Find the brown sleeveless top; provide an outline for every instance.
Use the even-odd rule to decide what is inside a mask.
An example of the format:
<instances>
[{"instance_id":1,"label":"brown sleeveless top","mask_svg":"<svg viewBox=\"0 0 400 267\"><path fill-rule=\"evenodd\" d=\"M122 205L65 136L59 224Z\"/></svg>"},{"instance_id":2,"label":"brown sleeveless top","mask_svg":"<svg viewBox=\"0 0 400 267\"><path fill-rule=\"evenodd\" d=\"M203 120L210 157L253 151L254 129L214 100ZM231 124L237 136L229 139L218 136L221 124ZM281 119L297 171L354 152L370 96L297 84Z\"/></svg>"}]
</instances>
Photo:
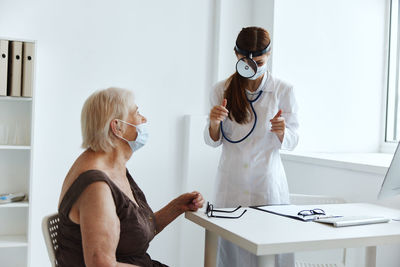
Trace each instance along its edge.
<instances>
[{"instance_id":1,"label":"brown sleeveless top","mask_svg":"<svg viewBox=\"0 0 400 267\"><path fill-rule=\"evenodd\" d=\"M143 193L134 181L128 171L126 171L127 178L134 196L137 202L138 207L129 199L105 173L99 170L89 170L80 174L65 194L58 210L60 218L57 241L59 246L56 252L56 259L59 267L63 267L72 266L76 267L81 266L85 266L83 254L82 239L80 229L80 225L73 222L69 219L69 213L73 205L87 186L94 182L101 181L107 183L111 190L114 201L116 207L116 211L120 221L120 237L116 252L116 258L118 262L132 264L145 267L150 266L167 266L156 261L152 260L146 252L149 246L149 242L154 238L156 232L155 217L153 212L149 206Z\"/></svg>"}]
</instances>

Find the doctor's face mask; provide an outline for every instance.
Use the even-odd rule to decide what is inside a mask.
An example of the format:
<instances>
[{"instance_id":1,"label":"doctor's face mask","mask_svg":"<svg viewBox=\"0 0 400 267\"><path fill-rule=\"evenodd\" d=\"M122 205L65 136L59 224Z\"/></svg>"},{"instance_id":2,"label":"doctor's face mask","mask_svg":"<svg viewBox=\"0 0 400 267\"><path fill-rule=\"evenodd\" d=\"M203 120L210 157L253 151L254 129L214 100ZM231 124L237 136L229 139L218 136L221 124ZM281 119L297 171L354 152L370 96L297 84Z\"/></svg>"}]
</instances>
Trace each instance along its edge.
<instances>
[{"instance_id":1,"label":"doctor's face mask","mask_svg":"<svg viewBox=\"0 0 400 267\"><path fill-rule=\"evenodd\" d=\"M149 136L147 128L147 123L143 123L138 125L136 125L117 119L118 122L121 122L128 125L128 126L132 126L136 128L137 134L136 140L128 140L125 138L114 133L116 136L122 139L128 143L132 151L132 153L136 151L142 147L147 143L148 137Z\"/></svg>"},{"instance_id":2,"label":"doctor's face mask","mask_svg":"<svg viewBox=\"0 0 400 267\"><path fill-rule=\"evenodd\" d=\"M257 70L255 74L253 74L255 75L247 79L254 80L256 80L257 79L266 72L267 68L267 63L265 63L261 66L257 66Z\"/></svg>"}]
</instances>

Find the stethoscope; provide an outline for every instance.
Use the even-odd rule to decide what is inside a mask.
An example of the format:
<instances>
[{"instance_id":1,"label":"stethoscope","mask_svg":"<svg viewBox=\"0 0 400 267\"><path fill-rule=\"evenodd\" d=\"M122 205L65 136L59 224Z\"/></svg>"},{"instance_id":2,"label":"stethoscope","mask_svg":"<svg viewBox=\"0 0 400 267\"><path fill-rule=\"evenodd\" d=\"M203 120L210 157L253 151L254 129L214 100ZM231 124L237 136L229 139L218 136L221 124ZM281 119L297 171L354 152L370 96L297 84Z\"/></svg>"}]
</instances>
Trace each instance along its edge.
<instances>
[{"instance_id":1,"label":"stethoscope","mask_svg":"<svg viewBox=\"0 0 400 267\"><path fill-rule=\"evenodd\" d=\"M239 59L236 65L236 70L241 77L247 78L251 78L257 73L258 67L257 63L253 59L253 58L264 54L270 51L271 47L271 41L267 46L267 47L259 51L249 51L241 49L236 45L234 49L237 53L244 55L241 59ZM257 120L257 115L253 106L253 103L257 101L260 97L263 91L260 91L255 99L251 100L246 96L250 104L251 109L254 115L254 123L249 133L245 136L239 140L232 140L227 137L223 129L223 121L220 122L220 127L222 135L224 139L231 143L239 143L245 140L254 130L256 126Z\"/></svg>"},{"instance_id":2,"label":"stethoscope","mask_svg":"<svg viewBox=\"0 0 400 267\"><path fill-rule=\"evenodd\" d=\"M247 97L248 102L249 101L251 109L254 115L254 123L251 129L247 135L242 138L238 140L232 140L227 137L223 129L223 123L221 120L220 124L220 127L222 135L224 139L231 143L239 143L243 141L249 136L250 136L253 131L254 131L257 121L257 115L253 106L253 103L257 101L260 97L263 91L260 91L255 99L251 100Z\"/></svg>"}]
</instances>

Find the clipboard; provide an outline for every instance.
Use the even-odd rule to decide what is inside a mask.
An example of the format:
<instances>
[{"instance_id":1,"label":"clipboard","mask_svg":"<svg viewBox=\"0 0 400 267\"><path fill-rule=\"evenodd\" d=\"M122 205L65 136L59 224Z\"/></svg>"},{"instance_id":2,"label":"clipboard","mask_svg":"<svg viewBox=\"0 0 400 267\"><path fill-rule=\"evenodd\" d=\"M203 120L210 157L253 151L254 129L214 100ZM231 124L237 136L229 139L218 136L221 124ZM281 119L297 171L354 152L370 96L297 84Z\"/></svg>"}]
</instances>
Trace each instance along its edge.
<instances>
[{"instance_id":1,"label":"clipboard","mask_svg":"<svg viewBox=\"0 0 400 267\"><path fill-rule=\"evenodd\" d=\"M305 206L302 206L286 204L280 205L273 205L253 206L249 207L251 208L262 211L281 216L287 217L293 219L299 220L304 222L308 222L315 221L319 219L338 218L344 216L335 215L331 214L319 215L307 215L309 216L298 215L299 211L304 210L308 210L313 209L313 207L309 205ZM314 209L318 209L317 205L316 207L315 205Z\"/></svg>"}]
</instances>

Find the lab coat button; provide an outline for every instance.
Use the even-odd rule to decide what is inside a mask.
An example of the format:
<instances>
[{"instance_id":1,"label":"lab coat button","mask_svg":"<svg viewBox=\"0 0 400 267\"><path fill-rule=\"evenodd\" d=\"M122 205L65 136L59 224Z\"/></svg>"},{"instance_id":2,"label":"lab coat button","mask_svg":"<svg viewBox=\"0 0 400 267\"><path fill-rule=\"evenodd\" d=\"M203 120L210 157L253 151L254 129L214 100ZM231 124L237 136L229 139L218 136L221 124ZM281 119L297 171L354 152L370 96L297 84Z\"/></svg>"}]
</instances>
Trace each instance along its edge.
<instances>
[{"instance_id":1,"label":"lab coat button","mask_svg":"<svg viewBox=\"0 0 400 267\"><path fill-rule=\"evenodd\" d=\"M249 166L246 162L243 166L243 167L247 169Z\"/></svg>"}]
</instances>

